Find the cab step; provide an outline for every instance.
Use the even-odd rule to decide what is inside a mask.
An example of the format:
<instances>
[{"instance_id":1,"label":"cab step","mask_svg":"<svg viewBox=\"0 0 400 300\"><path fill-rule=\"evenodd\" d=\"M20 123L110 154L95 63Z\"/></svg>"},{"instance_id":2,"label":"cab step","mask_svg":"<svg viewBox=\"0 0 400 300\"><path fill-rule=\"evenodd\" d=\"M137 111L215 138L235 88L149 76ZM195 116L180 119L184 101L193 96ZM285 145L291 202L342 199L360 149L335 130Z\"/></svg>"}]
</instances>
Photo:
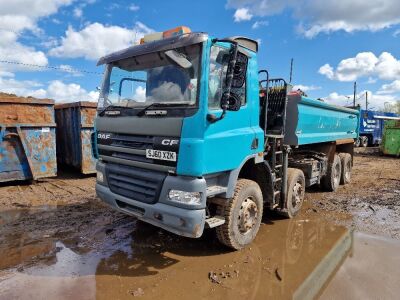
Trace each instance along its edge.
<instances>
[{"instance_id":1,"label":"cab step","mask_svg":"<svg viewBox=\"0 0 400 300\"><path fill-rule=\"evenodd\" d=\"M210 218L209 218L205 220L206 227L208 228L212 228L220 226L224 224L225 222L225 218L221 216L215 216Z\"/></svg>"}]
</instances>

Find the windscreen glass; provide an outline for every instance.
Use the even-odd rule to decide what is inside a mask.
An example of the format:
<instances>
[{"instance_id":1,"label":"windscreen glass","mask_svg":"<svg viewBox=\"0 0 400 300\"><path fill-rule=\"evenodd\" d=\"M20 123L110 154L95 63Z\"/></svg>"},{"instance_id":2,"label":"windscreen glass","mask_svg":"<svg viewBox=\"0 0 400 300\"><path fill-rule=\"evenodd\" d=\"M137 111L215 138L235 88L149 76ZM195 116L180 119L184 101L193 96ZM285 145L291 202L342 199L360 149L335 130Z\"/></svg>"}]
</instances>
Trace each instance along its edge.
<instances>
[{"instance_id":1,"label":"windscreen glass","mask_svg":"<svg viewBox=\"0 0 400 300\"><path fill-rule=\"evenodd\" d=\"M171 50L157 52L118 61L113 63L108 69L102 93L103 99L99 106L105 107L109 105L127 107L143 107L153 104L157 104L187 106L195 106L197 103L201 48L201 44L197 44Z\"/></svg>"}]
</instances>

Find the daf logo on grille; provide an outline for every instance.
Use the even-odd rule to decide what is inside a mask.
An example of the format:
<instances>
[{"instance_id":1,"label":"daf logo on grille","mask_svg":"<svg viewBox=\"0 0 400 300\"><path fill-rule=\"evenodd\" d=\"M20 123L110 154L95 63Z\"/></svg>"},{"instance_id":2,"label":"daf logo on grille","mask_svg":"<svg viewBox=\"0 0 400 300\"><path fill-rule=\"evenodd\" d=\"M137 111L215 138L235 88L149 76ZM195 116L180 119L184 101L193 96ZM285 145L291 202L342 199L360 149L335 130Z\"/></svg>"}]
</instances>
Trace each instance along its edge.
<instances>
[{"instance_id":1,"label":"daf logo on grille","mask_svg":"<svg viewBox=\"0 0 400 300\"><path fill-rule=\"evenodd\" d=\"M165 139L161 141L161 144L166 146L171 145L169 146L176 145L179 143L179 140Z\"/></svg>"},{"instance_id":2,"label":"daf logo on grille","mask_svg":"<svg viewBox=\"0 0 400 300\"><path fill-rule=\"evenodd\" d=\"M109 139L111 136L111 134L99 133L98 134L98 139Z\"/></svg>"}]
</instances>

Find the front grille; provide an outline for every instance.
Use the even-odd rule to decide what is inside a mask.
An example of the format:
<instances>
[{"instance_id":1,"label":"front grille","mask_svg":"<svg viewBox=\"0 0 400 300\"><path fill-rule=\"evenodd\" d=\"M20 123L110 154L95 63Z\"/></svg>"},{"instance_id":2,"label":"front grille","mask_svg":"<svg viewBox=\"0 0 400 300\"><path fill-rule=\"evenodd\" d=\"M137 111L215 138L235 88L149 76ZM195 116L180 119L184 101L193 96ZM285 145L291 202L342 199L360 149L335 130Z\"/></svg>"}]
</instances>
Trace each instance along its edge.
<instances>
[{"instance_id":1,"label":"front grille","mask_svg":"<svg viewBox=\"0 0 400 300\"><path fill-rule=\"evenodd\" d=\"M176 168L177 162L152 159L146 158L146 149L151 149L164 150L178 152L178 147L175 149L167 149L160 143L164 138L155 136L143 135L131 135L125 134L113 133L108 135L108 139L98 139L97 143L98 145L98 152L100 156L105 159L109 157L117 158L132 161L144 162L144 163L165 165Z\"/></svg>"},{"instance_id":2,"label":"front grille","mask_svg":"<svg viewBox=\"0 0 400 300\"><path fill-rule=\"evenodd\" d=\"M167 174L163 172L159 172L151 170L108 163L106 166L106 174L109 187L112 192L126 197L135 200L151 204L157 202L162 186L164 180Z\"/></svg>"},{"instance_id":3,"label":"front grille","mask_svg":"<svg viewBox=\"0 0 400 300\"><path fill-rule=\"evenodd\" d=\"M110 145L119 147L123 147L137 149L145 150L146 149L152 149L154 144L154 136L147 136L131 135L117 134L113 134L112 139L112 141Z\"/></svg>"}]
</instances>

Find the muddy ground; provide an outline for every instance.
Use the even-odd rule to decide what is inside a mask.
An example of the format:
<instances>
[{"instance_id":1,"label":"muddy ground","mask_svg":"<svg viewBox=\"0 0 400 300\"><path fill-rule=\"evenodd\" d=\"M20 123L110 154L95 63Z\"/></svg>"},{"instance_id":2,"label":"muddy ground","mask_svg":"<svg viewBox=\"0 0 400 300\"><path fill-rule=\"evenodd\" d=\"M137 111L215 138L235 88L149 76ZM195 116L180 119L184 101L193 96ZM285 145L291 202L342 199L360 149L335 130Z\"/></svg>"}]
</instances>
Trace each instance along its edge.
<instances>
[{"instance_id":1,"label":"muddy ground","mask_svg":"<svg viewBox=\"0 0 400 300\"><path fill-rule=\"evenodd\" d=\"M325 193L316 188L308 190L302 214L294 220L284 220L273 214L267 214L254 245L246 250L232 253L221 247L215 240L211 231L199 240L182 238L137 221L132 217L114 211L101 203L95 196L94 177L81 176L71 171L65 172L57 178L44 180L40 182L0 186L0 298L67 298L74 297L87 299L112 297L122 299L127 297L160 298L183 298L194 289L198 291L194 298L202 298L211 296L261 298L286 295L294 290L307 270L313 266L313 258L319 258L343 232L343 225L362 231L400 239L400 159L381 157L373 150L363 151L355 156L352 184L340 187L337 193ZM266 276L270 279L268 289L264 289L259 279ZM248 272L250 264L256 271ZM288 279L293 274L297 274L295 278Z\"/></svg>"},{"instance_id":2,"label":"muddy ground","mask_svg":"<svg viewBox=\"0 0 400 300\"><path fill-rule=\"evenodd\" d=\"M359 231L400 239L400 158L380 156L377 148L357 148L354 163L352 175L352 181L350 185L341 186L338 192L332 193L321 192L318 187L309 189L306 194L306 200L313 210L323 214L327 212L334 212L335 214L329 214L327 217L337 223ZM352 218L341 219L341 214L350 214Z\"/></svg>"}]
</instances>

